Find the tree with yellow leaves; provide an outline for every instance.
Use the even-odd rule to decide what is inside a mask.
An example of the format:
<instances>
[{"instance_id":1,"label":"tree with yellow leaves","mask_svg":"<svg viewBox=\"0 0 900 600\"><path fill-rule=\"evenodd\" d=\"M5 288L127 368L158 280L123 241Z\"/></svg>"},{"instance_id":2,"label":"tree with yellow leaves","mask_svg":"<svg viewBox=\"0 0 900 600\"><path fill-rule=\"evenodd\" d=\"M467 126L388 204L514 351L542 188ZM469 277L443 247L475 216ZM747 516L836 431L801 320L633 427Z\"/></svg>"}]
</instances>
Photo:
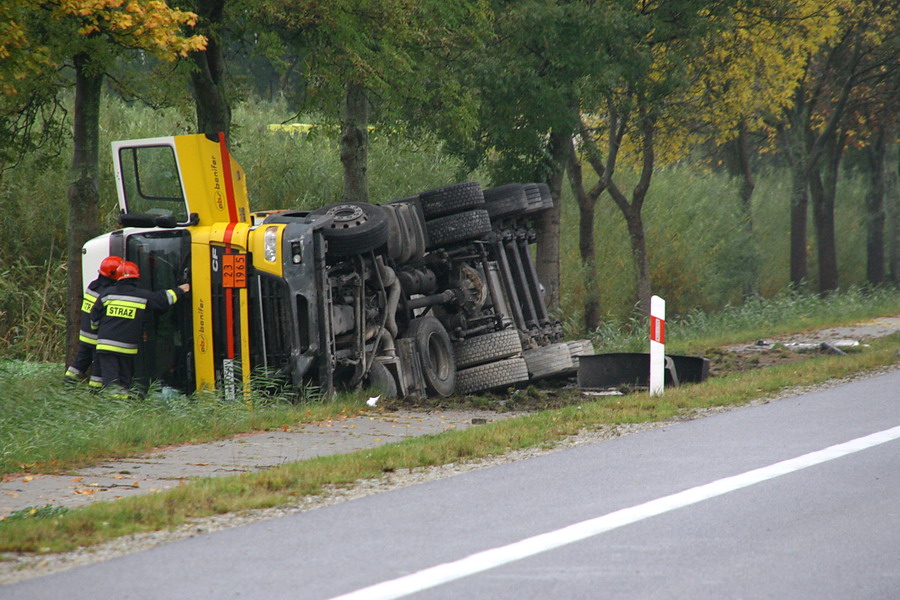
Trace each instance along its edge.
<instances>
[{"instance_id":1,"label":"tree with yellow leaves","mask_svg":"<svg viewBox=\"0 0 900 600\"><path fill-rule=\"evenodd\" d=\"M830 0L738 0L694 5L682 2L675 19L664 19L665 27L652 26L644 37L636 40L634 54L646 57L641 70L625 74L602 89L593 105L583 97L579 108L582 116L579 134L581 153L597 174L600 182L591 190L580 188L580 174L571 179L583 214L591 214L592 205L604 191L609 194L625 218L631 240L639 303L646 308L652 288L641 213L655 168L683 158L693 148L706 141L726 142L763 125L763 118L789 107L809 56L836 33L839 16ZM616 170L622 165L633 166L639 173L639 181L628 196L617 184ZM653 2L638 2L636 14L649 20L658 19L663 6ZM747 219L753 179L748 177L744 192ZM593 228L581 227L582 236L593 236ZM580 171L580 165L570 162L570 173ZM582 248L591 248L592 241L582 239ZM680 32L672 23L682 25Z\"/></svg>"},{"instance_id":2,"label":"tree with yellow leaves","mask_svg":"<svg viewBox=\"0 0 900 600\"><path fill-rule=\"evenodd\" d=\"M896 90L889 82L895 80L900 69L898 14L896 3L885 0L865 0L833 4L837 17L835 32L807 61L789 104L771 120L791 167L793 183L791 213L791 282L798 284L808 279L806 234L808 205L811 198L818 268L818 290L828 292L839 287L834 215L840 163L845 149L863 130L856 121L859 110L868 103L873 90ZM888 114L892 118L897 106L896 93L884 94Z\"/></svg>"},{"instance_id":3,"label":"tree with yellow leaves","mask_svg":"<svg viewBox=\"0 0 900 600\"><path fill-rule=\"evenodd\" d=\"M67 234L69 298L79 298L82 292L81 263L81 246L99 232L98 154L100 101L104 76L113 59L125 49L143 50L163 60L173 60L205 47L206 40L201 36L185 36L182 29L197 22L195 14L173 8L160 0L14 0L0 9L0 30L9 33L0 46L0 80L7 109L11 104L9 99L27 89L30 80L51 75L61 67L73 69L75 80L72 176L68 193L69 223ZM68 346L71 352L77 337L79 307L72 305L68 317Z\"/></svg>"}]
</instances>

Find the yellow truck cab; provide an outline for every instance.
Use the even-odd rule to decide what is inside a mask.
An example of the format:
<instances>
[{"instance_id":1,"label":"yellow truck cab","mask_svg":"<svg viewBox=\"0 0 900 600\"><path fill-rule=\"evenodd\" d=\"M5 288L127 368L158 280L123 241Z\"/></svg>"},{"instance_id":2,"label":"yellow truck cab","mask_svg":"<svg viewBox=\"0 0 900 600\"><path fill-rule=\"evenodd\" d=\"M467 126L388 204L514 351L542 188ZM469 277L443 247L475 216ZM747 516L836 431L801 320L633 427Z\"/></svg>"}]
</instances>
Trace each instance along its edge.
<instances>
[{"instance_id":1,"label":"yellow truck cab","mask_svg":"<svg viewBox=\"0 0 900 600\"><path fill-rule=\"evenodd\" d=\"M123 228L90 241L84 248L84 277L96 272L91 266L113 253L137 263L142 273L141 285L150 289L164 289L185 282L191 283L191 293L170 312L154 315L147 325L144 346L139 350L136 376L186 391L222 389L227 397L236 397L248 389L255 370L260 377L276 374L306 373L321 355L317 340L308 337L310 315L303 297L316 287L314 268L317 252L323 265L324 249L313 232L329 222L327 217L263 225L250 210L244 171L221 140L212 140L201 134L116 142L112 144L115 175ZM291 276L285 277L284 262L290 263ZM284 234L291 229L290 242Z\"/></svg>"}]
</instances>

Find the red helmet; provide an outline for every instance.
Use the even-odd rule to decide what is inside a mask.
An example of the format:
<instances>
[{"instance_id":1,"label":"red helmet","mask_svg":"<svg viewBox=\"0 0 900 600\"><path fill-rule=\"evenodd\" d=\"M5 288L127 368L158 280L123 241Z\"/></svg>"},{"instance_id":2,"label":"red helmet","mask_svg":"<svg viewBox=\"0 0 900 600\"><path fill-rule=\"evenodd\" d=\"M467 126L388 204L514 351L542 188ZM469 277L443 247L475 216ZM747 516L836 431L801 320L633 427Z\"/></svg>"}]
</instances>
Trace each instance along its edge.
<instances>
[{"instance_id":1,"label":"red helmet","mask_svg":"<svg viewBox=\"0 0 900 600\"><path fill-rule=\"evenodd\" d=\"M99 274L112 279L116 279L116 269L122 264L123 260L120 256L110 256L105 258L104 258L99 267Z\"/></svg>"},{"instance_id":2,"label":"red helmet","mask_svg":"<svg viewBox=\"0 0 900 600\"><path fill-rule=\"evenodd\" d=\"M123 261L116 271L116 280L122 280L131 278L140 279L140 272L138 267L135 263L128 261Z\"/></svg>"}]
</instances>

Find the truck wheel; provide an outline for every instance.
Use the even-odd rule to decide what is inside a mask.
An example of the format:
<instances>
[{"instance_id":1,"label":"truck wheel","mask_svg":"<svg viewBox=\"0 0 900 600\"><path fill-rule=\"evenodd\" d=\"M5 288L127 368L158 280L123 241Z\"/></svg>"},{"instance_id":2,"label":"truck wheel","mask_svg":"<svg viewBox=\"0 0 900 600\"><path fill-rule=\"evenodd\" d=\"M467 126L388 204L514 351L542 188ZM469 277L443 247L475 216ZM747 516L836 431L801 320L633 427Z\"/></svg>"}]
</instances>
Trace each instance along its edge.
<instances>
[{"instance_id":1,"label":"truck wheel","mask_svg":"<svg viewBox=\"0 0 900 600\"><path fill-rule=\"evenodd\" d=\"M451 341L443 325L433 315L412 319L407 330L401 337L412 338L421 361L422 370L426 387L429 393L445 397L449 396L454 392L456 385L456 368Z\"/></svg>"},{"instance_id":2,"label":"truck wheel","mask_svg":"<svg viewBox=\"0 0 900 600\"><path fill-rule=\"evenodd\" d=\"M454 352L457 369L462 369L511 357L523 352L518 330L511 328L466 339L454 345Z\"/></svg>"},{"instance_id":3,"label":"truck wheel","mask_svg":"<svg viewBox=\"0 0 900 600\"><path fill-rule=\"evenodd\" d=\"M483 209L476 209L429 220L426 223L430 249L436 248L482 236L491 231L491 222L487 211Z\"/></svg>"},{"instance_id":4,"label":"truck wheel","mask_svg":"<svg viewBox=\"0 0 900 600\"><path fill-rule=\"evenodd\" d=\"M528 206L524 185L518 184L509 184L488 189L484 191L485 206L491 218L494 219L509 216L523 212Z\"/></svg>"},{"instance_id":5,"label":"truck wheel","mask_svg":"<svg viewBox=\"0 0 900 600\"><path fill-rule=\"evenodd\" d=\"M480 365L459 371L457 375L457 393L465 394L507 387L527 382L529 378L527 366L524 359L520 357L516 357Z\"/></svg>"},{"instance_id":6,"label":"truck wheel","mask_svg":"<svg viewBox=\"0 0 900 600\"><path fill-rule=\"evenodd\" d=\"M419 195L419 201L426 219L447 215L483 206L484 202L484 196L479 182L467 182L426 191Z\"/></svg>"},{"instance_id":7,"label":"truck wheel","mask_svg":"<svg viewBox=\"0 0 900 600\"><path fill-rule=\"evenodd\" d=\"M532 378L536 380L547 378L572 372L573 364L568 345L564 342L525 351L523 355Z\"/></svg>"},{"instance_id":8,"label":"truck wheel","mask_svg":"<svg viewBox=\"0 0 900 600\"><path fill-rule=\"evenodd\" d=\"M334 218L331 227L323 229L323 235L328 242L328 255L335 257L341 257L368 252L385 244L388 239L388 218L384 210L379 206L363 203L353 203L349 202L324 207L311 212L317 215L330 215Z\"/></svg>"},{"instance_id":9,"label":"truck wheel","mask_svg":"<svg viewBox=\"0 0 900 600\"><path fill-rule=\"evenodd\" d=\"M375 392L381 394L382 398L387 399L393 399L397 397L398 393L396 381L393 376L385 365L377 360L371 364L369 372L366 378L366 387Z\"/></svg>"}]
</instances>

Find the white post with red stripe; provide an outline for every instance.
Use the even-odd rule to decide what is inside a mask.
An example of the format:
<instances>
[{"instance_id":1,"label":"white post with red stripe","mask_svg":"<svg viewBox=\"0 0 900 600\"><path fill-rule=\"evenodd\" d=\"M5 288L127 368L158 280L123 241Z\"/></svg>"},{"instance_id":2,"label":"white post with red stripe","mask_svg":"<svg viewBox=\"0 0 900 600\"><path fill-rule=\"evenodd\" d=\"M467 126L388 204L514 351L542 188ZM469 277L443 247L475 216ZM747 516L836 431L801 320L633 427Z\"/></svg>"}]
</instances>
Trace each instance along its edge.
<instances>
[{"instance_id":1,"label":"white post with red stripe","mask_svg":"<svg viewBox=\"0 0 900 600\"><path fill-rule=\"evenodd\" d=\"M664 392L665 358L665 302L662 298L653 295L650 302L650 359L649 390L651 396L661 396Z\"/></svg>"}]
</instances>

